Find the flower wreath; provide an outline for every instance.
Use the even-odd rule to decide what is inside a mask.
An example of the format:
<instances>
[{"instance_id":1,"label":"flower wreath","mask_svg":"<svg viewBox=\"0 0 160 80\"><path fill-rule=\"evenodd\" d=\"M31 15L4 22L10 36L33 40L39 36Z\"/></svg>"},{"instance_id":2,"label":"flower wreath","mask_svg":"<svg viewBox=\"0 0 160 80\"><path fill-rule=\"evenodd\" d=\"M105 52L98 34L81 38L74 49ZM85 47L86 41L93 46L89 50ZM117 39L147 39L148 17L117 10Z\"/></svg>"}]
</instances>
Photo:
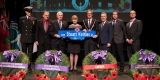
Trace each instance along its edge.
<instances>
[{"instance_id":1,"label":"flower wreath","mask_svg":"<svg viewBox=\"0 0 160 80\"><path fill-rule=\"evenodd\" d=\"M60 51L53 50L49 50L45 52L38 57L35 62L35 66L34 77L36 80L52 80L50 79L55 80L67 80L69 73L69 69L70 63L68 57Z\"/></svg>"},{"instance_id":2,"label":"flower wreath","mask_svg":"<svg viewBox=\"0 0 160 80\"><path fill-rule=\"evenodd\" d=\"M159 63L160 65L160 57L155 53L151 51L147 50L145 50L141 49L141 50L132 55L132 57L131 57L129 62L131 67L130 71L132 76L133 76L134 80L160 80L160 71L159 67L160 69Z\"/></svg>"},{"instance_id":3,"label":"flower wreath","mask_svg":"<svg viewBox=\"0 0 160 80\"><path fill-rule=\"evenodd\" d=\"M29 57L24 53L20 51L16 50L7 50L2 53L0 53L0 80L23 80L21 79L25 78L26 72L27 74L28 66L28 65L30 61L29 62Z\"/></svg>"},{"instance_id":4,"label":"flower wreath","mask_svg":"<svg viewBox=\"0 0 160 80\"><path fill-rule=\"evenodd\" d=\"M113 80L117 78L117 62L115 58L114 59L113 55L106 51L101 50L98 50L94 51L88 54L84 59L82 64L83 66L82 65L83 74L82 76L87 80Z\"/></svg>"}]
</instances>

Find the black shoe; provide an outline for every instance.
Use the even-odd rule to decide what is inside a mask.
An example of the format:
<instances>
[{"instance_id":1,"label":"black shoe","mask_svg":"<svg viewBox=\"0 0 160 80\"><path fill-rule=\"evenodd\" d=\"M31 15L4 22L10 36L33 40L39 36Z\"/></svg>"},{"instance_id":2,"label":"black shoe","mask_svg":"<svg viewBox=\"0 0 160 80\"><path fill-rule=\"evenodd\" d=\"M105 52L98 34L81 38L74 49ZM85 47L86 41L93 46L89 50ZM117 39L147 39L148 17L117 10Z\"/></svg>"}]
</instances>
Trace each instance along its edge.
<instances>
[{"instance_id":1,"label":"black shoe","mask_svg":"<svg viewBox=\"0 0 160 80\"><path fill-rule=\"evenodd\" d=\"M74 71L77 71L77 69L74 69Z\"/></svg>"},{"instance_id":2,"label":"black shoe","mask_svg":"<svg viewBox=\"0 0 160 80\"><path fill-rule=\"evenodd\" d=\"M72 70L74 69L70 69L70 72L74 71Z\"/></svg>"}]
</instances>

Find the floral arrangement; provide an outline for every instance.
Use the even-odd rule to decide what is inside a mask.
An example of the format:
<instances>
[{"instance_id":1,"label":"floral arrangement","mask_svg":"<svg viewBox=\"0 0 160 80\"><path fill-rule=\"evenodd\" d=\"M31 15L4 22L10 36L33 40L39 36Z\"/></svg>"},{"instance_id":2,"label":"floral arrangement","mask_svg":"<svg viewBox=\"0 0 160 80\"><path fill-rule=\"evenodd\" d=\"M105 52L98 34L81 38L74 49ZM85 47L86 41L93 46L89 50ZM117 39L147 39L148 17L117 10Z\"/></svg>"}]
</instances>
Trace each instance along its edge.
<instances>
[{"instance_id":1,"label":"floral arrangement","mask_svg":"<svg viewBox=\"0 0 160 80\"><path fill-rule=\"evenodd\" d=\"M129 62L131 66L131 67L130 71L132 76L133 76L134 80L160 80L160 71L159 67L160 69L159 63L160 65L160 57L155 53L151 51L147 50L145 50L141 49L141 50L132 55L132 57L131 57Z\"/></svg>"},{"instance_id":2,"label":"floral arrangement","mask_svg":"<svg viewBox=\"0 0 160 80\"><path fill-rule=\"evenodd\" d=\"M8 50L6 51L2 52L4 53L0 53L0 66L1 64L0 73L0 80L21 80L25 78L28 68L28 65L30 61L29 60L28 56L24 53L20 51L16 50Z\"/></svg>"},{"instance_id":3,"label":"floral arrangement","mask_svg":"<svg viewBox=\"0 0 160 80\"><path fill-rule=\"evenodd\" d=\"M67 80L69 73L68 71L69 71L70 62L69 61L68 57L60 51L53 50L49 50L45 52L38 57L35 62L35 66L34 77L36 80ZM61 71L57 69L53 69L52 68L55 67L54 68L57 66L62 67L62 65L64 70L64 68L69 70L64 71ZM51 66L51 68L47 69L38 68L38 65L42 65L40 66L44 65ZM51 71L50 69L52 69Z\"/></svg>"},{"instance_id":4,"label":"floral arrangement","mask_svg":"<svg viewBox=\"0 0 160 80\"><path fill-rule=\"evenodd\" d=\"M116 66L115 66L116 64L117 66L117 62L116 60L113 56L113 55L106 51L102 50L98 50L94 51L88 54L84 59L82 65L83 63L83 66L88 65L101 65L105 64L103 65L107 64L109 66L113 64L114 64L115 67L116 68L111 68L105 69L107 68L103 69L96 69L88 70L84 70L83 67L82 67L83 71L83 72L82 76L86 79L84 80L114 80L116 79L118 74Z\"/></svg>"}]
</instances>

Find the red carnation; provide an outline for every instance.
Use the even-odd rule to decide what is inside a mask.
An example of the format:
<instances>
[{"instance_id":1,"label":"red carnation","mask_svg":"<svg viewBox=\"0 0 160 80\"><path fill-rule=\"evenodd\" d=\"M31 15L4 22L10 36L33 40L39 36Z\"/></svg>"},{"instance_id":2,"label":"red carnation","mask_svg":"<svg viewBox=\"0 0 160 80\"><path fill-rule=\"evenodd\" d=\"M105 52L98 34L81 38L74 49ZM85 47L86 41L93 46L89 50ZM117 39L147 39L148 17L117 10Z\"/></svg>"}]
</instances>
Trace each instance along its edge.
<instances>
[{"instance_id":1,"label":"red carnation","mask_svg":"<svg viewBox=\"0 0 160 80\"><path fill-rule=\"evenodd\" d=\"M78 32L79 30L79 28L76 28L75 31Z\"/></svg>"},{"instance_id":2,"label":"red carnation","mask_svg":"<svg viewBox=\"0 0 160 80\"><path fill-rule=\"evenodd\" d=\"M37 5L38 7L37 2L32 2L31 4L33 7L33 9L37 9Z\"/></svg>"},{"instance_id":3,"label":"red carnation","mask_svg":"<svg viewBox=\"0 0 160 80\"><path fill-rule=\"evenodd\" d=\"M65 75L60 76L64 79L62 80L67 80L67 76Z\"/></svg>"},{"instance_id":4,"label":"red carnation","mask_svg":"<svg viewBox=\"0 0 160 80\"><path fill-rule=\"evenodd\" d=\"M4 73L0 72L0 80L2 78L3 74Z\"/></svg>"},{"instance_id":5,"label":"red carnation","mask_svg":"<svg viewBox=\"0 0 160 80\"><path fill-rule=\"evenodd\" d=\"M14 75L11 79L12 80L19 80L18 76Z\"/></svg>"},{"instance_id":6,"label":"red carnation","mask_svg":"<svg viewBox=\"0 0 160 80\"><path fill-rule=\"evenodd\" d=\"M3 80L8 80L8 79L4 77Z\"/></svg>"},{"instance_id":7,"label":"red carnation","mask_svg":"<svg viewBox=\"0 0 160 80\"><path fill-rule=\"evenodd\" d=\"M98 79L98 75L97 74L93 74L93 77L94 79Z\"/></svg>"},{"instance_id":8,"label":"red carnation","mask_svg":"<svg viewBox=\"0 0 160 80\"><path fill-rule=\"evenodd\" d=\"M85 80L98 80L92 77L89 78Z\"/></svg>"},{"instance_id":9,"label":"red carnation","mask_svg":"<svg viewBox=\"0 0 160 80\"><path fill-rule=\"evenodd\" d=\"M13 78L15 76L13 74L9 74L9 78Z\"/></svg>"},{"instance_id":10,"label":"red carnation","mask_svg":"<svg viewBox=\"0 0 160 80\"><path fill-rule=\"evenodd\" d=\"M111 71L111 76L113 79L117 78L117 72L113 71L112 73Z\"/></svg>"},{"instance_id":11,"label":"red carnation","mask_svg":"<svg viewBox=\"0 0 160 80\"><path fill-rule=\"evenodd\" d=\"M54 78L51 80L60 80L58 78Z\"/></svg>"},{"instance_id":12,"label":"red carnation","mask_svg":"<svg viewBox=\"0 0 160 80\"><path fill-rule=\"evenodd\" d=\"M145 80L147 80L149 78L148 75L145 74L144 76Z\"/></svg>"},{"instance_id":13,"label":"red carnation","mask_svg":"<svg viewBox=\"0 0 160 80\"><path fill-rule=\"evenodd\" d=\"M118 24L118 22L115 23Z\"/></svg>"},{"instance_id":14,"label":"red carnation","mask_svg":"<svg viewBox=\"0 0 160 80\"><path fill-rule=\"evenodd\" d=\"M24 78L25 77L25 73L23 72L19 72L20 75L19 76L20 78Z\"/></svg>"},{"instance_id":15,"label":"red carnation","mask_svg":"<svg viewBox=\"0 0 160 80\"><path fill-rule=\"evenodd\" d=\"M160 80L160 78L157 78L157 80Z\"/></svg>"},{"instance_id":16,"label":"red carnation","mask_svg":"<svg viewBox=\"0 0 160 80\"><path fill-rule=\"evenodd\" d=\"M150 78L150 80L157 80L157 79L156 75L152 75Z\"/></svg>"},{"instance_id":17,"label":"red carnation","mask_svg":"<svg viewBox=\"0 0 160 80\"><path fill-rule=\"evenodd\" d=\"M107 76L104 76L102 80L110 80L112 79Z\"/></svg>"},{"instance_id":18,"label":"red carnation","mask_svg":"<svg viewBox=\"0 0 160 80\"><path fill-rule=\"evenodd\" d=\"M89 73L84 73L84 78L86 79L91 77L91 74Z\"/></svg>"},{"instance_id":19,"label":"red carnation","mask_svg":"<svg viewBox=\"0 0 160 80\"><path fill-rule=\"evenodd\" d=\"M124 4L124 8L127 9L131 8L130 7L130 3L126 2Z\"/></svg>"},{"instance_id":20,"label":"red carnation","mask_svg":"<svg viewBox=\"0 0 160 80\"><path fill-rule=\"evenodd\" d=\"M34 78L37 79L39 79L37 78L41 75L35 74L34 73Z\"/></svg>"},{"instance_id":21,"label":"red carnation","mask_svg":"<svg viewBox=\"0 0 160 80\"><path fill-rule=\"evenodd\" d=\"M138 73L136 73L133 75L134 79L138 79L140 77Z\"/></svg>"}]
</instances>

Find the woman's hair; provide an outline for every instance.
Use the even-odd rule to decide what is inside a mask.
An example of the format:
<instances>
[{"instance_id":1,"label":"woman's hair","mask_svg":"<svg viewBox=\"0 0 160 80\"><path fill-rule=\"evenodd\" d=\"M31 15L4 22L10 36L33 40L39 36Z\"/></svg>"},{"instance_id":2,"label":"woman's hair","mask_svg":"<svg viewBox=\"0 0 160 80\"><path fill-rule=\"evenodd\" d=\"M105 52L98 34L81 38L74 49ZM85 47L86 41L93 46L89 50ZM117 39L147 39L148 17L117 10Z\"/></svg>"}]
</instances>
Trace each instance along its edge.
<instances>
[{"instance_id":1,"label":"woman's hair","mask_svg":"<svg viewBox=\"0 0 160 80\"><path fill-rule=\"evenodd\" d=\"M75 15L74 14L71 18L71 20L75 19L78 20L78 17Z\"/></svg>"}]
</instances>

